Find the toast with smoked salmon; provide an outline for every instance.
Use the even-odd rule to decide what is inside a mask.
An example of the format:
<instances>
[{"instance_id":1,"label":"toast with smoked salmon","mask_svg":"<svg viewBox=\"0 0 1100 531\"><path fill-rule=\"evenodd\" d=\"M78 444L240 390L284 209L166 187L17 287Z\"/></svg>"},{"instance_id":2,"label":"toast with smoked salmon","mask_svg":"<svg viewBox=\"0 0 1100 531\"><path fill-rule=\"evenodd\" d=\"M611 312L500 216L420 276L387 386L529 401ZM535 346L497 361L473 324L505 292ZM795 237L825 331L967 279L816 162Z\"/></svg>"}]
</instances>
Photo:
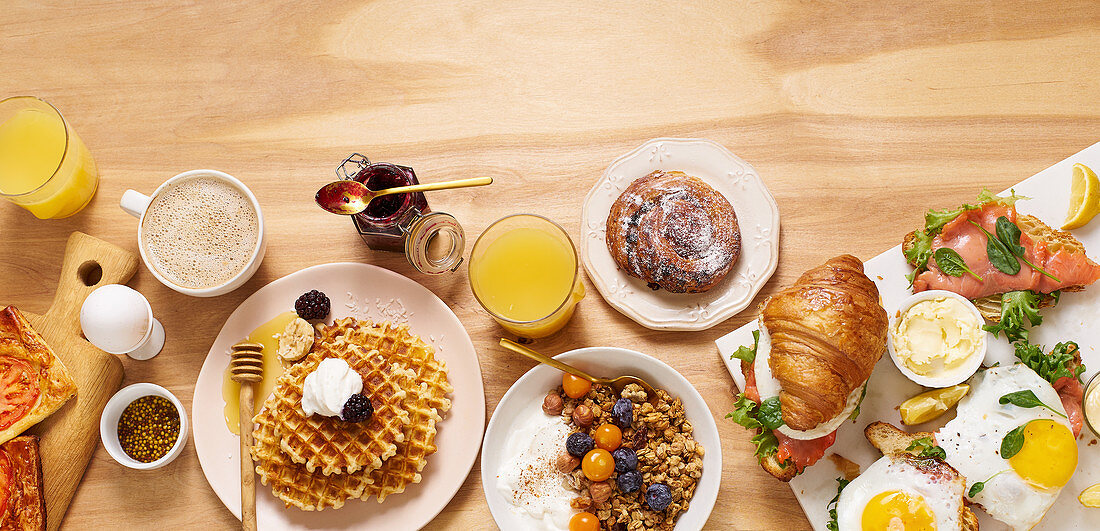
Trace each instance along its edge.
<instances>
[{"instance_id":1,"label":"toast with smoked salmon","mask_svg":"<svg viewBox=\"0 0 1100 531\"><path fill-rule=\"evenodd\" d=\"M1061 292L1078 291L1100 279L1100 265L1089 259L1082 244L1068 232L1051 228L1036 217L1017 213L1015 204L1021 196L998 197L984 190L976 203L963 205L956 209L931 210L927 213L925 227L906 234L901 248L907 262L915 268L910 277L914 293L935 288L952 291L972 300L986 319L996 324L990 328L996 333L1003 330L1011 341L1028 338L1023 324L1025 319L1033 326L1042 322L1038 310L1056 304ZM953 262L942 266L936 262L939 255Z\"/></svg>"}]
</instances>

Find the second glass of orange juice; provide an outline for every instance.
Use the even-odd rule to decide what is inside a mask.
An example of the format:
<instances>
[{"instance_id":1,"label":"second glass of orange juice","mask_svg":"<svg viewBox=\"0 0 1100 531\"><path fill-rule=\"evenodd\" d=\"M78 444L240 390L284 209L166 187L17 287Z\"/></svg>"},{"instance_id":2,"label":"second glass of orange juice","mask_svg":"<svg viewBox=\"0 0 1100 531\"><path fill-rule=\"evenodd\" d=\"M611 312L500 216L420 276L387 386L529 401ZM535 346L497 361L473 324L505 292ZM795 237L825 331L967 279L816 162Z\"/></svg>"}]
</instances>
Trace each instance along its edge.
<instances>
[{"instance_id":1,"label":"second glass of orange juice","mask_svg":"<svg viewBox=\"0 0 1100 531\"><path fill-rule=\"evenodd\" d=\"M490 226L476 241L472 250L469 265L471 287L476 298L502 327L522 337L537 338L548 336L560 330L572 316L576 305L585 296L585 288L579 277L577 252L566 231L545 217L531 214L518 214L503 218Z\"/></svg>"},{"instance_id":2,"label":"second glass of orange juice","mask_svg":"<svg viewBox=\"0 0 1100 531\"><path fill-rule=\"evenodd\" d=\"M21 96L0 100L0 197L19 205L41 219L63 218L79 212L90 201L98 186L98 172L88 149L57 110L47 102L30 96Z\"/></svg>"}]
</instances>

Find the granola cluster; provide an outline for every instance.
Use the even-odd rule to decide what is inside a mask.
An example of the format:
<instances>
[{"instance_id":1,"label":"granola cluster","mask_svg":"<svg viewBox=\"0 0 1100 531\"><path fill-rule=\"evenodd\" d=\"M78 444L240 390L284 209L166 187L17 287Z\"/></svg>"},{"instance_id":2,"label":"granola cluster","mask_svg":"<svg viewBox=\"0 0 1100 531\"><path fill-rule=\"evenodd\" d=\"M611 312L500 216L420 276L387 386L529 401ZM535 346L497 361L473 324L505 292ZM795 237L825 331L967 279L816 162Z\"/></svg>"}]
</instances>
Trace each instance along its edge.
<instances>
[{"instance_id":1,"label":"granola cluster","mask_svg":"<svg viewBox=\"0 0 1100 531\"><path fill-rule=\"evenodd\" d=\"M604 529L616 531L671 530L680 514L687 510L702 473L703 447L693 439L693 425L687 420L681 399L670 396L665 390L657 390L655 399L649 403L647 393L637 384L629 384L620 395L633 403L633 417L629 427L622 430L622 447L633 449L637 455L637 470L642 479L642 487L632 493L623 493L616 481L616 474L606 481L591 482L565 450L559 460L559 469L566 474L566 485L580 494L570 503L573 508L595 514ZM568 398L560 387L549 395L547 401L557 406L555 395L562 400L560 414L575 432L584 432L594 437L597 426L612 421L612 407L620 397L612 388L595 385L586 395L578 399ZM645 494L648 486L666 484L671 492L671 501L664 510L654 511L647 505Z\"/></svg>"}]
</instances>

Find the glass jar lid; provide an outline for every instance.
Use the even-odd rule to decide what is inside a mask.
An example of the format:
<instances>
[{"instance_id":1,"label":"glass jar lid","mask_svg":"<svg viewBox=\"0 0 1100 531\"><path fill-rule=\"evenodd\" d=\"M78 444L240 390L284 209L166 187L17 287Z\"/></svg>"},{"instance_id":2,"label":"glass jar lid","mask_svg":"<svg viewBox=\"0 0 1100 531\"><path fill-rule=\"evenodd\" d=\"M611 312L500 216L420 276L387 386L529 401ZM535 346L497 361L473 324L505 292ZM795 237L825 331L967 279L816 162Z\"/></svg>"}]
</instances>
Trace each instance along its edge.
<instances>
[{"instance_id":1,"label":"glass jar lid","mask_svg":"<svg viewBox=\"0 0 1100 531\"><path fill-rule=\"evenodd\" d=\"M455 218L449 214L441 212L431 212L417 217L408 228L405 240L405 253L409 261L418 271L428 274L439 274L456 270L462 262L465 243L464 231Z\"/></svg>"}]
</instances>

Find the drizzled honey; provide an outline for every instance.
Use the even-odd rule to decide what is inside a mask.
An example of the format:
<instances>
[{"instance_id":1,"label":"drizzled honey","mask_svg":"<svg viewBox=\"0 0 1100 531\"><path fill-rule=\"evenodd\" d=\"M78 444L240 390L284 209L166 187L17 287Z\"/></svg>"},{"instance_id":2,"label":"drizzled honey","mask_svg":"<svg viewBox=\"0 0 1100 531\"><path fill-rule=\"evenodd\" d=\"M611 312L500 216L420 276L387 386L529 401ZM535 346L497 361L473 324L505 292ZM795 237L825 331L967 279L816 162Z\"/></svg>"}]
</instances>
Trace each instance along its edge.
<instances>
[{"instance_id":1,"label":"drizzled honey","mask_svg":"<svg viewBox=\"0 0 1100 531\"><path fill-rule=\"evenodd\" d=\"M283 365L278 355L278 340L277 335L282 333L286 327L297 315L293 312L284 312L256 329L247 337L246 341L262 344L263 365L264 369L262 382L254 386L254 412L259 412L264 401L271 393L279 376L283 373ZM239 435L239 404L240 384L231 380L227 356L227 366L223 374L222 397L225 402L224 415L227 427L232 433Z\"/></svg>"}]
</instances>

